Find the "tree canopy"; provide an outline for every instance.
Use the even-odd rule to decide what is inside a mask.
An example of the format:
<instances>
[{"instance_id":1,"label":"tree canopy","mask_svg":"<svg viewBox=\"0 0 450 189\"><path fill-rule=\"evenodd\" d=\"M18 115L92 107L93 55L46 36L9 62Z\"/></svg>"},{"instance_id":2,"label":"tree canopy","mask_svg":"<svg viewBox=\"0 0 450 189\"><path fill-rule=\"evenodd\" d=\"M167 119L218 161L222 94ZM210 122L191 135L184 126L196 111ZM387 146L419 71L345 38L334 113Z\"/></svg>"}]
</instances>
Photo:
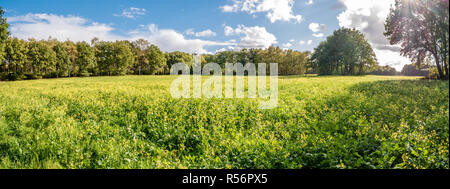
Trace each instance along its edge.
<instances>
[{"instance_id":1,"label":"tree canopy","mask_svg":"<svg viewBox=\"0 0 450 189\"><path fill-rule=\"evenodd\" d=\"M390 10L385 27L385 34L392 45L397 44L401 44L401 54L409 58L418 65L423 64L426 59L431 55L434 59L435 65L438 71L440 79L449 80L448 54L449 42L449 0L395 0L395 6Z\"/></svg>"},{"instance_id":2,"label":"tree canopy","mask_svg":"<svg viewBox=\"0 0 450 189\"><path fill-rule=\"evenodd\" d=\"M312 66L322 75L359 75L364 74L374 69L378 63L374 52L370 44L366 40L362 33L355 29L343 28L337 30L317 47L311 57Z\"/></svg>"},{"instance_id":3,"label":"tree canopy","mask_svg":"<svg viewBox=\"0 0 450 189\"><path fill-rule=\"evenodd\" d=\"M9 23L8 25L7 20L4 16L4 11L1 6L0 9L0 62L4 62L3 61L5 57L5 51L6 41L9 35L9 30L8 32Z\"/></svg>"}]
</instances>

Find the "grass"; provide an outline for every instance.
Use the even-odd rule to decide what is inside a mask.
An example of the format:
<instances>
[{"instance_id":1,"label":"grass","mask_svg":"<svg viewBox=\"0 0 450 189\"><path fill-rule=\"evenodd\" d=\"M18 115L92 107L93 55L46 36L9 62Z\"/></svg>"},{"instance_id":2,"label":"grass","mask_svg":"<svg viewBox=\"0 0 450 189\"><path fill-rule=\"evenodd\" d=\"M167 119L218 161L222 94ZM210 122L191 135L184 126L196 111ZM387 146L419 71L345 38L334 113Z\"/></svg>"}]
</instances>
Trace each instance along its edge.
<instances>
[{"instance_id":1,"label":"grass","mask_svg":"<svg viewBox=\"0 0 450 189\"><path fill-rule=\"evenodd\" d=\"M444 168L449 169L449 82L429 81L411 77L387 77L377 76L343 77L332 76L326 77L304 76L279 77L279 107L271 110L260 110L256 100L242 99L172 99L169 92L173 76L125 76L119 77L73 78L10 82L0 82L0 168L197 168L343 168L347 169L362 168Z\"/></svg>"}]
</instances>

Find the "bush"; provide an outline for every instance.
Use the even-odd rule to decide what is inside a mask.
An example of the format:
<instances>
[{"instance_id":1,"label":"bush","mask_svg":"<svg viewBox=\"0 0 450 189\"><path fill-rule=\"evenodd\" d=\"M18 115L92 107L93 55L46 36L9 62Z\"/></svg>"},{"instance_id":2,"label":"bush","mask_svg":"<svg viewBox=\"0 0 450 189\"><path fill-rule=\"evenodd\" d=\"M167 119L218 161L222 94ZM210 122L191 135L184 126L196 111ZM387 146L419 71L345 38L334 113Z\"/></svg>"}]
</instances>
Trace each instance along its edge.
<instances>
[{"instance_id":1,"label":"bush","mask_svg":"<svg viewBox=\"0 0 450 189\"><path fill-rule=\"evenodd\" d=\"M434 68L430 68L428 75L424 78L428 79L437 79L439 78L439 74L437 68L433 67Z\"/></svg>"},{"instance_id":2,"label":"bush","mask_svg":"<svg viewBox=\"0 0 450 189\"><path fill-rule=\"evenodd\" d=\"M42 79L42 76L35 74L25 74L25 79L29 80Z\"/></svg>"},{"instance_id":3,"label":"bush","mask_svg":"<svg viewBox=\"0 0 450 189\"><path fill-rule=\"evenodd\" d=\"M59 77L59 73L57 72L52 72L50 73L46 74L45 73L44 78L58 78Z\"/></svg>"},{"instance_id":4,"label":"bush","mask_svg":"<svg viewBox=\"0 0 450 189\"><path fill-rule=\"evenodd\" d=\"M21 80L25 77L21 74L19 73L15 73L11 72L6 74L5 74L0 77L2 79L0 80L14 81Z\"/></svg>"},{"instance_id":5,"label":"bush","mask_svg":"<svg viewBox=\"0 0 450 189\"><path fill-rule=\"evenodd\" d=\"M81 73L78 75L81 77L90 77L91 75L91 73L85 72Z\"/></svg>"}]
</instances>

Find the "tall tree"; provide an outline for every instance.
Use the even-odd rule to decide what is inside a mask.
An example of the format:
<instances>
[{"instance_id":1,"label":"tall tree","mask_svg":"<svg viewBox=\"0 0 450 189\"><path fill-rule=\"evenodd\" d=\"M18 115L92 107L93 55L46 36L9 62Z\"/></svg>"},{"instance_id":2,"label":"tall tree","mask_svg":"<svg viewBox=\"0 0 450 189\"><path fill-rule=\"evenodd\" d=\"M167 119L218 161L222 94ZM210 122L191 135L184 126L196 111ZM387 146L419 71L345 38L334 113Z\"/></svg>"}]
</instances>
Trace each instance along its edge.
<instances>
[{"instance_id":1,"label":"tall tree","mask_svg":"<svg viewBox=\"0 0 450 189\"><path fill-rule=\"evenodd\" d=\"M157 46L153 45L152 44L146 52L146 55L149 61L149 65L150 69L148 70L150 74L155 74L162 73L164 70L165 65L166 67L166 59L164 54Z\"/></svg>"},{"instance_id":2,"label":"tall tree","mask_svg":"<svg viewBox=\"0 0 450 189\"><path fill-rule=\"evenodd\" d=\"M127 41L118 41L113 44L114 48L114 52L113 53L114 56L113 61L113 74L116 75L123 75L127 74L127 71L130 65L133 65L135 60L133 54Z\"/></svg>"},{"instance_id":3,"label":"tall tree","mask_svg":"<svg viewBox=\"0 0 450 189\"><path fill-rule=\"evenodd\" d=\"M291 50L286 50L285 52L285 56L283 59L282 65L279 69L280 74L283 75L300 75L304 74L307 70L305 69L307 68L308 54L307 52L302 52Z\"/></svg>"},{"instance_id":4,"label":"tall tree","mask_svg":"<svg viewBox=\"0 0 450 189\"><path fill-rule=\"evenodd\" d=\"M402 75L409 76L428 76L430 68L427 67L423 68L419 68L415 65L411 64L405 64L401 72Z\"/></svg>"},{"instance_id":5,"label":"tall tree","mask_svg":"<svg viewBox=\"0 0 450 189\"><path fill-rule=\"evenodd\" d=\"M97 43L95 47L95 53L96 59L100 73L100 74L104 74L111 75L113 71L113 63L114 59L113 54L114 50L114 46L112 42L102 42L104 41Z\"/></svg>"},{"instance_id":6,"label":"tall tree","mask_svg":"<svg viewBox=\"0 0 450 189\"><path fill-rule=\"evenodd\" d=\"M78 70L79 68L78 74L84 76L89 76L91 73L88 72L90 68L94 67L96 63L95 57L95 53L93 48L86 42L80 42L78 43L77 44L77 48L78 56L76 60L77 66L78 64Z\"/></svg>"},{"instance_id":7,"label":"tall tree","mask_svg":"<svg viewBox=\"0 0 450 189\"><path fill-rule=\"evenodd\" d=\"M396 69L388 65L384 66L376 66L376 69L375 69L371 72L368 74L377 75L397 75L397 73Z\"/></svg>"},{"instance_id":8,"label":"tall tree","mask_svg":"<svg viewBox=\"0 0 450 189\"><path fill-rule=\"evenodd\" d=\"M77 75L79 69L76 61L78 56L78 54L77 45L73 42L68 40L63 43L64 47L66 50L70 60L71 66L69 67L68 74L69 77Z\"/></svg>"},{"instance_id":9,"label":"tall tree","mask_svg":"<svg viewBox=\"0 0 450 189\"><path fill-rule=\"evenodd\" d=\"M432 56L439 74L440 79L449 80L449 69L448 64L449 60L448 56L449 40L449 0L395 0L395 7L391 8L390 12L387 19L385 27L386 31L385 34L392 45L397 44L401 44L401 51L402 55L410 58L414 62L420 66L428 56Z\"/></svg>"},{"instance_id":10,"label":"tall tree","mask_svg":"<svg viewBox=\"0 0 450 189\"><path fill-rule=\"evenodd\" d=\"M9 30L8 32L9 23L8 25L7 20L4 16L4 11L1 6L0 9L0 63L2 63L5 57L5 49L6 41L9 36Z\"/></svg>"},{"instance_id":11,"label":"tall tree","mask_svg":"<svg viewBox=\"0 0 450 189\"><path fill-rule=\"evenodd\" d=\"M190 68L193 64L193 56L188 53L187 53L176 51L177 52L166 53L165 55L167 63L167 65L165 69L165 73L169 73L171 66L177 63L183 63L189 66Z\"/></svg>"},{"instance_id":12,"label":"tall tree","mask_svg":"<svg viewBox=\"0 0 450 189\"><path fill-rule=\"evenodd\" d=\"M27 42L19 39L15 37L13 38L8 38L7 43L6 41L5 56L5 62L8 66L8 71L11 71L15 73L21 74L23 73L23 69L27 61L27 53L28 51L27 46Z\"/></svg>"},{"instance_id":13,"label":"tall tree","mask_svg":"<svg viewBox=\"0 0 450 189\"><path fill-rule=\"evenodd\" d=\"M56 59L56 55L55 53L49 45L44 41L36 41L32 39L29 43L28 58L28 64L29 68L28 73L35 74L39 76L46 76L55 70Z\"/></svg>"},{"instance_id":14,"label":"tall tree","mask_svg":"<svg viewBox=\"0 0 450 189\"><path fill-rule=\"evenodd\" d=\"M145 53L150 46L150 42L149 42L146 40L142 39L138 39L138 40L132 42L131 45L131 49L135 57L135 63L133 67L134 71L138 73L138 75L141 75L143 70L149 69L149 61Z\"/></svg>"},{"instance_id":15,"label":"tall tree","mask_svg":"<svg viewBox=\"0 0 450 189\"><path fill-rule=\"evenodd\" d=\"M70 70L71 72L72 64L71 59L67 49L66 50L66 46L63 43L59 42L57 42L53 48L54 51L56 55L56 77L67 76L69 76Z\"/></svg>"},{"instance_id":16,"label":"tall tree","mask_svg":"<svg viewBox=\"0 0 450 189\"><path fill-rule=\"evenodd\" d=\"M342 28L337 30L317 47L311 57L311 61L317 68L318 73L324 75L336 74L347 75L359 75L364 74L374 69L377 64L376 56L370 44L366 40L362 33L355 29L346 28Z\"/></svg>"},{"instance_id":17,"label":"tall tree","mask_svg":"<svg viewBox=\"0 0 450 189\"><path fill-rule=\"evenodd\" d=\"M128 69L130 65L133 65L134 61L134 56L132 51L131 51L129 43L125 41L119 41L115 42L100 42L95 46L96 52L96 56L99 69L101 73L105 73L108 75L121 75L126 74Z\"/></svg>"}]
</instances>

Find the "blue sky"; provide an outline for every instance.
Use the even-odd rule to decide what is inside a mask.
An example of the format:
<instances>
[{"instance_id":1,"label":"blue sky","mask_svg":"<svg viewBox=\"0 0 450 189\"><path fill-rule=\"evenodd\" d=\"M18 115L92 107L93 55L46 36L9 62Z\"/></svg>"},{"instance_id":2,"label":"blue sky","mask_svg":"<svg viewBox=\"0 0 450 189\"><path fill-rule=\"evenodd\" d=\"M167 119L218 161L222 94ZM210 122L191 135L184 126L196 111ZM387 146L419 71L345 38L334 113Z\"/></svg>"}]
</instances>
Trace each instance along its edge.
<instances>
[{"instance_id":1,"label":"blue sky","mask_svg":"<svg viewBox=\"0 0 450 189\"><path fill-rule=\"evenodd\" d=\"M95 36L103 40L115 40L144 38L157 45L164 51L181 51L203 53L213 53L223 50L238 50L242 48L263 48L272 45L299 50L312 50L327 36L340 27L353 27L361 30L374 48L380 63L384 65L391 65L399 69L409 61L399 56L398 47L389 45L382 35L381 28L390 5L394 0L220 0L94 0L2 0L0 4L6 11L12 35L24 39L30 38L45 39L51 36L60 40L70 39L76 41L89 40Z\"/></svg>"}]
</instances>

